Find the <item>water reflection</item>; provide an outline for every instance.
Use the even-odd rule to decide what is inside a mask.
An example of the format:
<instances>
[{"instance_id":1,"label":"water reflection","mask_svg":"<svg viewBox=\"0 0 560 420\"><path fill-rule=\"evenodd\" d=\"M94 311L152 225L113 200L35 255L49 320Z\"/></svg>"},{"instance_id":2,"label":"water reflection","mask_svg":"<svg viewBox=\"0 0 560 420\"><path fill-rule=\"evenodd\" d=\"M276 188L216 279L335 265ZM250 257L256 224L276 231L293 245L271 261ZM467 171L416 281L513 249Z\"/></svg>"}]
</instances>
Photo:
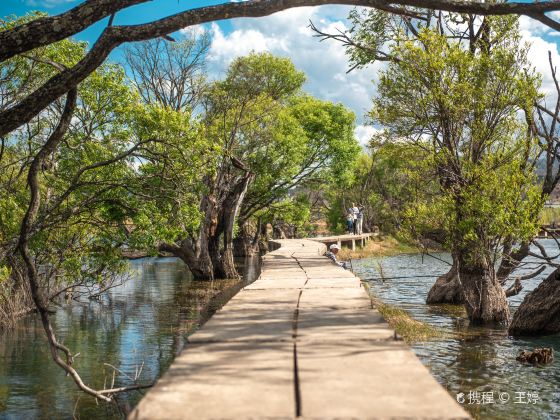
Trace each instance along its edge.
<instances>
[{"instance_id":1,"label":"water reflection","mask_svg":"<svg viewBox=\"0 0 560 420\"><path fill-rule=\"evenodd\" d=\"M437 254L440 260L418 255L400 255L379 260L367 259L353 262L354 269L361 278L379 278L380 268L386 280L369 280L372 292L384 302L406 309L414 318L444 329L451 333L443 339L413 344L413 349L420 359L454 398L462 391L467 399L469 391L493 392L495 403L464 405L474 416L486 419L560 419L560 334L538 338L515 339L508 337L506 330L475 327L469 327L465 311L460 307L432 305L425 305L425 299L429 289L438 275L448 270L449 255ZM553 347L557 358L552 364L545 367L524 366L514 359L521 349L530 349L541 346ZM524 290L510 300L512 312L519 306L525 295L535 288L553 269L548 269L538 277L523 282ZM527 401L527 392L538 393L539 400L536 404L520 402ZM542 243L554 254L555 244L551 239ZM509 402L503 403L499 400L500 393L507 393L510 397ZM525 399L519 398L523 394Z\"/></svg>"},{"instance_id":2,"label":"water reflection","mask_svg":"<svg viewBox=\"0 0 560 420\"><path fill-rule=\"evenodd\" d=\"M138 260L130 263L134 274L129 281L111 290L98 301L83 300L59 308L52 318L59 339L79 355L74 363L86 383L96 388L109 387L114 373L109 363L124 373L115 382L116 387L131 383L125 376L134 377L140 371L141 382L148 383L160 377L183 347L187 336L192 333L243 286L259 275L256 260L249 260L244 266L244 280L218 280L211 282L194 281L183 263L172 258ZM0 418L12 419L45 418L122 418L144 395L140 391L128 393L118 397L117 405L96 404L94 399L77 390L73 382L52 362L40 321L33 316L20 321L15 330L0 335Z\"/></svg>"}]
</instances>

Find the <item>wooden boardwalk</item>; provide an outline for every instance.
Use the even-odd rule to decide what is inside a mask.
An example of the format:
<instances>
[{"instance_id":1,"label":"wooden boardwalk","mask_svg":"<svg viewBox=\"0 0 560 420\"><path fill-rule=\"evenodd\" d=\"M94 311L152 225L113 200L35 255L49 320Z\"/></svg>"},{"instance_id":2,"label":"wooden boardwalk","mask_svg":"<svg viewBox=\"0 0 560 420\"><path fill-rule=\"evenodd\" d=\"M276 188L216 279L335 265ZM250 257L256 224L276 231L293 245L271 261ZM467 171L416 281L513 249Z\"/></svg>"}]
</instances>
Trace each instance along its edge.
<instances>
[{"instance_id":1,"label":"wooden boardwalk","mask_svg":"<svg viewBox=\"0 0 560 420\"><path fill-rule=\"evenodd\" d=\"M175 360L153 389L149 391L130 415L130 419L284 419L299 417L319 419L338 418L371 419L376 418L469 418L467 414L437 382L404 342L394 340L394 333L375 310L359 279L351 273L333 264L324 256L325 244L310 240L279 240L280 248L264 256L262 273L258 280L238 293L196 333L189 337L189 344Z\"/></svg>"}]
</instances>

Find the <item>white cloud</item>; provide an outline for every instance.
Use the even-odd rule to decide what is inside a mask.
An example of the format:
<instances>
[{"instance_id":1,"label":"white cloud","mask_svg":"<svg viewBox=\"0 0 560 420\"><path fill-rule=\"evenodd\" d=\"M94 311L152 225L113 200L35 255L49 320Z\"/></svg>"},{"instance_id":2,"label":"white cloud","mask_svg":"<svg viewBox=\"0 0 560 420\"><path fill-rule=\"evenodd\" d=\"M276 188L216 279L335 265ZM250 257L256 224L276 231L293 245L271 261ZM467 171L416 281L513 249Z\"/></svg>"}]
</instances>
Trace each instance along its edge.
<instances>
[{"instance_id":1,"label":"white cloud","mask_svg":"<svg viewBox=\"0 0 560 420\"><path fill-rule=\"evenodd\" d=\"M72 3L74 3L78 0L26 0L25 3L27 6L36 7L40 7L51 8L62 5Z\"/></svg>"},{"instance_id":2,"label":"white cloud","mask_svg":"<svg viewBox=\"0 0 560 420\"><path fill-rule=\"evenodd\" d=\"M555 42L550 42L545 39L547 37L553 39L560 35L560 32L555 31L549 27L540 22L525 16L519 18L520 30L523 42L529 43L528 59L532 65L542 76L541 92L548 96L552 95L554 102L556 99L556 91L550 69L548 54L550 50L553 65L560 67L560 55L558 51L558 44ZM548 15L556 20L560 19L560 12L553 12Z\"/></svg>"},{"instance_id":3,"label":"white cloud","mask_svg":"<svg viewBox=\"0 0 560 420\"><path fill-rule=\"evenodd\" d=\"M528 53L528 60L542 76L542 80L541 91L546 95L556 94L556 90L554 84L551 74L548 55L549 50L551 53L552 61L554 65L560 67L560 55L558 51L558 45L555 43L547 41L541 37L536 35L528 30L522 30L521 33L523 41L528 42L530 45Z\"/></svg>"},{"instance_id":4,"label":"white cloud","mask_svg":"<svg viewBox=\"0 0 560 420\"><path fill-rule=\"evenodd\" d=\"M286 10L267 17L255 19L247 18L230 20L228 31L215 23L204 28L210 31L212 42L208 56L209 73L215 77L221 77L233 59L247 54L252 51L259 52L267 51L277 55L290 57L298 69L305 72L307 76L306 91L322 99L345 104L357 114L358 124L362 124L364 115L371 107L371 99L376 93L375 79L383 63L376 63L365 69L355 70L347 75L348 59L342 45L333 41L320 42L308 27L311 20L320 29L330 33L338 29L344 30L348 24L346 17L351 8L347 6L322 6L320 7L304 7ZM539 22L526 17L520 17L520 26L523 42L530 42L529 59L532 64L543 76L542 89L544 93L551 93L555 91L548 64L548 51L551 50L554 62L560 67L560 57L557 44L543 38L552 39L560 34ZM364 142L369 133L364 126L358 126L355 133ZM195 30L200 31L202 27L198 26Z\"/></svg>"},{"instance_id":5,"label":"white cloud","mask_svg":"<svg viewBox=\"0 0 560 420\"><path fill-rule=\"evenodd\" d=\"M282 44L282 40L266 37L260 30L250 29L235 30L229 34L225 35L217 24L213 23L211 28L212 38L212 43L210 49L209 60L225 67L230 64L234 58L246 55L252 52L276 51L280 49L281 51L286 52L285 48Z\"/></svg>"},{"instance_id":6,"label":"white cloud","mask_svg":"<svg viewBox=\"0 0 560 420\"><path fill-rule=\"evenodd\" d=\"M284 11L260 19L237 19L231 21L232 29L226 32L215 23L211 25L212 42L208 59L211 71L221 75L234 58L248 54L252 51L259 52L267 51L276 55L289 57L298 69L303 71L307 74L306 91L322 99L345 104L357 114L358 122L362 121L364 114L371 108L371 99L375 92L375 86L372 82L381 64L375 64L366 69L355 70L347 75L348 61L343 46L333 41L319 42L308 27L311 20L322 30L331 31L346 28L346 17L350 9L346 6L322 6L320 7L303 7Z\"/></svg>"},{"instance_id":7,"label":"white cloud","mask_svg":"<svg viewBox=\"0 0 560 420\"><path fill-rule=\"evenodd\" d=\"M367 146L371 137L381 131L372 126L368 125L359 125L354 129L354 134L357 139L362 146Z\"/></svg>"},{"instance_id":8,"label":"white cloud","mask_svg":"<svg viewBox=\"0 0 560 420\"><path fill-rule=\"evenodd\" d=\"M551 29L547 26L538 21L533 19L526 16L521 16L519 19L519 27L521 31L528 32L536 36L538 35L542 35L551 31Z\"/></svg>"}]
</instances>

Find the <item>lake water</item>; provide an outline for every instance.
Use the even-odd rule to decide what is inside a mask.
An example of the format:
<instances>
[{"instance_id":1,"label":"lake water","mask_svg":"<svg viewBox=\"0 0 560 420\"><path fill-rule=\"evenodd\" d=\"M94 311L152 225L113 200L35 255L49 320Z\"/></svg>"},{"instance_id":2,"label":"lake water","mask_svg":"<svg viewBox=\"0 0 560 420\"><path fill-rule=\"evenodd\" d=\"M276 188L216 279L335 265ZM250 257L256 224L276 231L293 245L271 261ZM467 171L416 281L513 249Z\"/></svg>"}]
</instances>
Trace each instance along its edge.
<instances>
[{"instance_id":1,"label":"lake water","mask_svg":"<svg viewBox=\"0 0 560 420\"><path fill-rule=\"evenodd\" d=\"M187 336L193 332L245 284L253 280L258 274L258 264L251 262L245 264L244 280L223 280L211 282L193 281L190 273L183 263L173 258L148 259L131 261L131 278L122 285L111 290L98 301L84 299L58 308L52 318L59 339L75 353L80 353L74 365L86 383L95 388L109 387L112 381L114 369L107 365L112 365L123 373L116 376L115 386L129 385L138 372L141 383L150 383L160 377L183 347ZM118 396L116 405L97 404L93 398L79 391L70 377L66 377L61 369L52 362L40 320L33 315L19 322L16 329L0 333L0 419L70 419L74 417L88 419L106 419L123 418L142 396L142 392L135 391Z\"/></svg>"},{"instance_id":2,"label":"lake water","mask_svg":"<svg viewBox=\"0 0 560 420\"><path fill-rule=\"evenodd\" d=\"M375 260L367 259L352 262L356 273L370 284L372 293L385 302L405 309L415 318L454 333L467 331L473 333L467 338L452 333L448 338L414 344L412 348L436 378L455 398L458 393L464 393L465 407L477 417L488 419L560 419L560 335L531 339L512 339L501 329L470 328L464 314L459 311L450 312L424 303L427 292L437 276L448 270L449 255L437 254L437 259L428 256L402 255ZM60 307L52 318L59 338L76 353L80 352L75 364L87 384L97 388L110 385L114 366L125 374L117 375L116 385L131 384L125 375L133 377L141 369L140 382L149 383L160 377L183 347L187 336L193 332L245 284L257 276L254 264L246 264L245 281L195 282L182 262L172 258L139 260L130 263L134 275L125 284L113 289L98 302L85 299ZM77 389L73 382L51 361L41 324L35 316L20 321L16 329L0 335L0 419L60 419L81 418L110 419L123 418L142 396L142 392L132 392L119 396L116 405L96 404L95 400ZM539 346L552 346L558 357L551 365L542 368L522 365L514 359L519 351ZM525 290L511 300L512 309L518 306L527 292L535 287L548 271L537 278L523 282ZM553 241L544 241L545 246L553 252ZM379 263L386 280L379 280ZM490 392L495 402L488 403ZM507 393L509 400L502 403Z\"/></svg>"},{"instance_id":3,"label":"lake water","mask_svg":"<svg viewBox=\"0 0 560 420\"><path fill-rule=\"evenodd\" d=\"M435 254L436 259L430 256L412 255L401 255L379 259L366 259L353 261L354 272L369 283L371 292L384 302L405 309L414 318L445 330L451 333L449 338L435 340L411 345L416 354L454 398L463 392L464 406L472 415L485 419L560 419L560 334L537 338L515 339L507 336L506 330L469 327L466 314L461 310L451 312L436 305L425 305L427 293L438 275L448 271L450 258L449 254ZM544 367L525 366L515 360L519 351L543 346L552 347L556 354L556 361ZM512 312L520 304L526 294L535 288L552 269L548 269L538 277L523 282L524 290L517 296L510 298ZM549 255L556 255L559 251L553 240L544 240L543 244L550 250ZM469 338L454 333L470 332ZM386 281L380 280L380 266Z\"/></svg>"}]
</instances>

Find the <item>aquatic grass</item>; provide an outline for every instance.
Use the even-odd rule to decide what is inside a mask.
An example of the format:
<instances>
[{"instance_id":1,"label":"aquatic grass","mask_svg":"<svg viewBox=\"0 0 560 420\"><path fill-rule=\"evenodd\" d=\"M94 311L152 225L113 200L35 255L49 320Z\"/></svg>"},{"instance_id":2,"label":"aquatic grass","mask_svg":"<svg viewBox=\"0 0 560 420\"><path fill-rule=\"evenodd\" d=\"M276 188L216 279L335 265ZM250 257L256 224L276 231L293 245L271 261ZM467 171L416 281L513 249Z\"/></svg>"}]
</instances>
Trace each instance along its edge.
<instances>
[{"instance_id":1,"label":"aquatic grass","mask_svg":"<svg viewBox=\"0 0 560 420\"><path fill-rule=\"evenodd\" d=\"M366 282L362 282L371 299L372 304L379 312L385 320L396 332L400 336L408 343L426 341L447 336L448 335L445 330L430 325L424 322L419 321L413 318L407 311L392 305L383 302L372 293L371 286Z\"/></svg>"},{"instance_id":2,"label":"aquatic grass","mask_svg":"<svg viewBox=\"0 0 560 420\"><path fill-rule=\"evenodd\" d=\"M440 338L446 335L444 331L428 324L414 319L405 310L374 300L374 303L376 308L391 327L408 343L432 340L430 339Z\"/></svg>"},{"instance_id":3,"label":"aquatic grass","mask_svg":"<svg viewBox=\"0 0 560 420\"><path fill-rule=\"evenodd\" d=\"M466 318L467 316L465 307L461 303L460 305L448 304L434 304L432 305L428 305L429 310L431 313L448 315L457 318Z\"/></svg>"}]
</instances>

